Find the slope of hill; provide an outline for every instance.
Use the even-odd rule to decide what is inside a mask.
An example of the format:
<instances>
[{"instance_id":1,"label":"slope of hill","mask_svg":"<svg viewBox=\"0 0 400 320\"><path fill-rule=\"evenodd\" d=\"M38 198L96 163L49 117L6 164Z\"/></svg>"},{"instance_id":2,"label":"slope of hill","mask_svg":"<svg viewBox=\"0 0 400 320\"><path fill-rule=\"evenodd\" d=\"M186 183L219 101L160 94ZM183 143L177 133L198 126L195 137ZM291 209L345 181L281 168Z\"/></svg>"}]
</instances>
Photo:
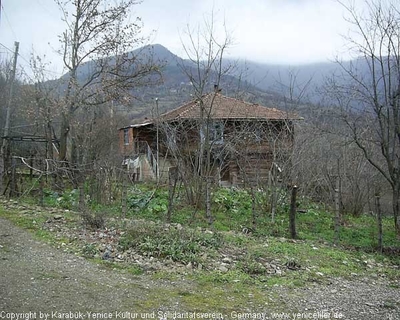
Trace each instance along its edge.
<instances>
[{"instance_id":1,"label":"slope of hill","mask_svg":"<svg viewBox=\"0 0 400 320\"><path fill-rule=\"evenodd\" d=\"M158 105L160 113L176 107L193 98L195 93L191 82L186 73L188 72L197 73L197 68L195 64L187 59L183 59L172 53L166 48L159 44L153 44L137 49L128 54L131 56L135 56L137 63L153 63L160 66L161 76L161 81L151 85L135 87L131 92L134 98L130 105L121 105L117 106L117 110L126 116L129 120L146 115L150 115L155 106L155 98L158 98ZM234 97L238 97L250 102L259 103L266 106L278 106L283 101L283 97L271 90L263 89L256 85L250 83L247 79L243 80L240 76L232 74L223 76L220 82L220 88L223 94ZM78 80L84 82L96 68L96 61L88 61L78 68ZM205 91L208 92L212 90L216 81L217 75L211 71ZM59 79L60 92L66 88L66 80L69 78L67 73ZM116 57L110 57L111 61Z\"/></svg>"},{"instance_id":2,"label":"slope of hill","mask_svg":"<svg viewBox=\"0 0 400 320\"><path fill-rule=\"evenodd\" d=\"M223 94L243 99L250 102L258 103L262 105L284 109L293 107L286 98L290 87L292 87L294 97L298 96L302 89L307 86L307 91L304 96L305 100L314 103L320 102L324 96L316 89L322 86L327 78L341 70L335 62L319 63L293 66L266 64L249 61L225 59L224 66L230 65L235 66L231 74L223 76L220 82L220 88ZM197 72L196 65L188 59L184 59L174 54L159 43L138 48L127 55L135 56L137 63L151 62L160 66L161 78L156 84L136 87L130 92L134 98L129 105L118 105L116 109L129 121L136 118L151 114L155 109L155 101L157 97L159 112L164 112L176 107L193 98L195 93L187 72ZM96 67L96 61L89 61L81 66L78 71L78 76L81 80L89 76ZM211 73L205 92L213 90L216 74ZM360 71L367 71L367 63L358 60ZM62 80L68 79L66 74L59 79ZM343 63L348 67L353 61ZM110 57L111 61L116 57Z\"/></svg>"}]
</instances>

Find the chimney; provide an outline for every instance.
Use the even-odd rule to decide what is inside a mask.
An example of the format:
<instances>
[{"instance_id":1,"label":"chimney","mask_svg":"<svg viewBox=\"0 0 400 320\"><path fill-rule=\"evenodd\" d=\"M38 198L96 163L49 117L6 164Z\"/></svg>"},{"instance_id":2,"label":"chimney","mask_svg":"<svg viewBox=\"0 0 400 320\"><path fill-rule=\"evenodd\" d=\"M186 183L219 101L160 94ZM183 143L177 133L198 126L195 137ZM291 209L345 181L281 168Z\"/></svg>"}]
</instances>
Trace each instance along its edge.
<instances>
[{"instance_id":1,"label":"chimney","mask_svg":"<svg viewBox=\"0 0 400 320\"><path fill-rule=\"evenodd\" d=\"M222 89L219 89L219 88L218 84L214 84L214 92L218 93L222 91Z\"/></svg>"}]
</instances>

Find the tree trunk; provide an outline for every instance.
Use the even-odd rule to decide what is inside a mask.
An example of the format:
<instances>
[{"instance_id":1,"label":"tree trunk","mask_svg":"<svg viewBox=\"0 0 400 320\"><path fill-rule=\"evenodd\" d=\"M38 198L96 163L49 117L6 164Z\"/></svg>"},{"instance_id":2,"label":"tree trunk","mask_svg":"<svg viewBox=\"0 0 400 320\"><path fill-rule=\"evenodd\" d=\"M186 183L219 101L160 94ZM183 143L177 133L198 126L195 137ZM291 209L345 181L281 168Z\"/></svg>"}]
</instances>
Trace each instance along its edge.
<instances>
[{"instance_id":1,"label":"tree trunk","mask_svg":"<svg viewBox=\"0 0 400 320\"><path fill-rule=\"evenodd\" d=\"M16 166L16 162L15 158L12 158L11 161L11 176L10 193L10 197L15 197L17 194L17 183Z\"/></svg>"},{"instance_id":2,"label":"tree trunk","mask_svg":"<svg viewBox=\"0 0 400 320\"><path fill-rule=\"evenodd\" d=\"M400 186L395 186L393 189L393 207L394 225L397 237L400 238L400 193Z\"/></svg>"},{"instance_id":3,"label":"tree trunk","mask_svg":"<svg viewBox=\"0 0 400 320\"><path fill-rule=\"evenodd\" d=\"M255 230L257 225L257 221L256 204L256 199L255 192L253 188L251 188L252 207L252 226L253 230Z\"/></svg>"},{"instance_id":4,"label":"tree trunk","mask_svg":"<svg viewBox=\"0 0 400 320\"><path fill-rule=\"evenodd\" d=\"M167 219L167 223L170 223L171 221L172 212L173 208L173 202L175 194L177 181L178 177L178 171L177 167L173 167L169 168L169 189L168 204Z\"/></svg>"},{"instance_id":5,"label":"tree trunk","mask_svg":"<svg viewBox=\"0 0 400 320\"><path fill-rule=\"evenodd\" d=\"M10 164L10 143L8 139L4 137L3 138L0 154L0 193L1 195L5 195L8 183L9 172Z\"/></svg>"},{"instance_id":6,"label":"tree trunk","mask_svg":"<svg viewBox=\"0 0 400 320\"><path fill-rule=\"evenodd\" d=\"M276 192L275 187L274 178L270 170L269 175L269 182L268 184L270 192L271 213L271 220L273 224L275 222L276 208Z\"/></svg>"},{"instance_id":7,"label":"tree trunk","mask_svg":"<svg viewBox=\"0 0 400 320\"><path fill-rule=\"evenodd\" d=\"M67 159L67 147L68 135L70 130L69 121L69 117L64 113L62 113L62 117L60 133L60 141L59 160L62 161L66 161Z\"/></svg>"},{"instance_id":8,"label":"tree trunk","mask_svg":"<svg viewBox=\"0 0 400 320\"><path fill-rule=\"evenodd\" d=\"M207 176L206 179L206 215L208 222L208 223L211 227L213 223L213 219L211 211L211 177Z\"/></svg>"},{"instance_id":9,"label":"tree trunk","mask_svg":"<svg viewBox=\"0 0 400 320\"><path fill-rule=\"evenodd\" d=\"M79 196L79 200L78 207L79 205L79 210L82 214L84 211L85 213L86 207L85 197L84 188L83 184L82 184L78 186Z\"/></svg>"}]
</instances>

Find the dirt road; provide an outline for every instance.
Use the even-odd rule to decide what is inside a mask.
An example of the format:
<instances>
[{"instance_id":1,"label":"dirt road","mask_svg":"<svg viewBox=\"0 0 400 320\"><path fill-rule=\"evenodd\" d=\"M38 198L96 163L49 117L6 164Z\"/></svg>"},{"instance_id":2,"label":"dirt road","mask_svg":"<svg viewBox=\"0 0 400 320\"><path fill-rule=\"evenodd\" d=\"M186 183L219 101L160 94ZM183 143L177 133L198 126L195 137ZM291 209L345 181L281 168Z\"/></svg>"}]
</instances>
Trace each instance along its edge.
<instances>
[{"instance_id":1,"label":"dirt road","mask_svg":"<svg viewBox=\"0 0 400 320\"><path fill-rule=\"evenodd\" d=\"M76 255L67 254L33 238L31 234L15 226L7 220L0 219L0 309L8 312L55 311L65 312L82 310L101 311L119 310L124 311L141 309L149 294L159 287L166 288L173 288L174 284L166 281L154 281L147 277L136 277L129 274L122 274L117 271L107 270Z\"/></svg>"}]
</instances>

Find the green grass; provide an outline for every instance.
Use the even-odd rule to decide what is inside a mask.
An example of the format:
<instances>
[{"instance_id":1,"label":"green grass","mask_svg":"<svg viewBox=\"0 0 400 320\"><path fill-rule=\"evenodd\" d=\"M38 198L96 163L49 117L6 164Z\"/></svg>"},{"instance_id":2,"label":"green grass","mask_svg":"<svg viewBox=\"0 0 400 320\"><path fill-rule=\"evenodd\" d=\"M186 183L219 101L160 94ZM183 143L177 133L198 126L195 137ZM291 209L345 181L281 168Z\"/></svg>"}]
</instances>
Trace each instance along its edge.
<instances>
[{"instance_id":1,"label":"green grass","mask_svg":"<svg viewBox=\"0 0 400 320\"><path fill-rule=\"evenodd\" d=\"M165 222L168 197L168 191L161 187L156 189L151 185L135 185L128 193L129 210L127 217L135 221L134 228L125 230L125 224L116 219L113 223L126 231L120 241L121 247L125 249L132 248L141 254L162 259L168 259L185 264L189 263L207 265L203 257L204 252L210 258L218 258L221 253L229 252L236 256L236 265L227 272L216 271L212 269L193 272L192 281L206 285L228 285L235 289L238 284L260 287L282 285L292 287L303 286L312 283L324 283L328 277L338 277L367 276L371 274L378 274L393 279L400 276L399 270L392 266L400 264L400 257L395 255L387 256L376 253L377 229L375 218L369 215L358 217L344 215L343 224L340 230L340 244L334 247L333 213L324 206L312 203L306 199L299 198L300 208L307 212L297 214L297 228L299 240L294 241L288 240L288 211L287 200L282 192L279 196L279 206L274 221L267 211L268 206L266 194L260 192L255 195L258 202L257 207L256 229L252 229L251 195L247 191L224 189L215 190L212 204L214 221L213 232L208 233L200 232L198 228L205 229L208 225L203 211L186 205L181 189L175 203L172 218L173 225L166 227L161 222ZM36 236L50 243L68 243L68 239L55 238L54 234L41 228L42 224L51 216L45 209L37 211L31 210L15 211L0 209L0 214L24 228L34 232ZM50 205L52 200L58 208L72 205L75 200L75 192L68 191L65 196L48 192L46 203ZM385 246L398 248L400 244L395 235L392 219L384 217L383 222ZM107 219L119 217L121 212L120 202L107 206L90 203L92 209L105 214ZM118 269L137 275L145 272L140 267L121 264L100 263L107 268ZM76 244L80 254L89 257L96 256L96 246L88 244L83 246ZM71 227L76 227L80 216L72 212L64 212L63 216ZM272 273L265 267L266 263L279 265L284 273ZM169 272L159 272L154 277L174 277ZM295 264L301 270L288 270L284 264ZM243 229L251 230L251 234L243 234ZM187 295L181 299L191 299L195 295Z\"/></svg>"},{"instance_id":2,"label":"green grass","mask_svg":"<svg viewBox=\"0 0 400 320\"><path fill-rule=\"evenodd\" d=\"M213 229L220 231L232 231L240 232L245 228L249 229L253 227L252 220L252 198L250 192L245 190L229 189L222 189L213 190L212 211L214 219ZM127 199L128 210L127 217L133 219L143 219L153 221L166 221L166 216L168 204L168 190L164 187L157 187L151 184L140 184L132 187L128 190ZM296 218L298 237L302 239L325 242L333 244L334 240L333 213L325 206L313 203L300 195L299 200L300 208L307 211L304 213L298 213ZM288 237L288 198L284 191L278 191L278 199L277 214L273 222L269 211L268 192L259 191L255 192L256 205L256 229L253 234L262 237L268 236L283 237ZM344 214L343 219L343 225L340 231L340 245L365 250L374 250L377 245L377 226L376 219L368 214L360 217L354 217ZM171 222L194 227L208 227L204 211L187 205L184 190L177 190L177 196L174 202L174 209ZM59 194L46 188L44 202L47 206L68 209L76 209L78 192L72 189ZM383 242L386 247L398 247L399 243L394 231L392 218L383 217ZM107 216L121 217L121 200L119 199L109 206L89 201L88 206L93 212L105 212Z\"/></svg>"}]
</instances>

